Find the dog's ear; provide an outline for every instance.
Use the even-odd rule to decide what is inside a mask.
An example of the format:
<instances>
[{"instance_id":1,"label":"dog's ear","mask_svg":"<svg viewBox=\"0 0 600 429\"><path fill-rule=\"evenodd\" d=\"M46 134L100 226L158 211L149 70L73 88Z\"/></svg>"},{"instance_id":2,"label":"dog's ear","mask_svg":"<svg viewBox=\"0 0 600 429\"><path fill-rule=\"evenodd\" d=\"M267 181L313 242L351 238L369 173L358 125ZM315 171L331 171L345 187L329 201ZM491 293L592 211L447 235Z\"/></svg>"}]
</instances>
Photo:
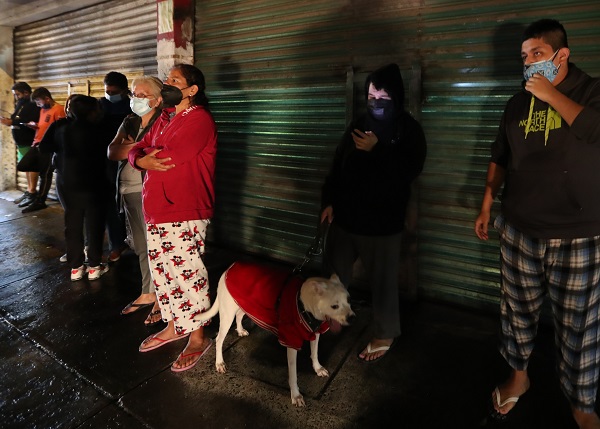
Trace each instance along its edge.
<instances>
[{"instance_id":1,"label":"dog's ear","mask_svg":"<svg viewBox=\"0 0 600 429\"><path fill-rule=\"evenodd\" d=\"M330 280L341 285L342 284L337 274L335 273L333 273L330 278Z\"/></svg>"},{"instance_id":2,"label":"dog's ear","mask_svg":"<svg viewBox=\"0 0 600 429\"><path fill-rule=\"evenodd\" d=\"M324 291L325 287L326 289L326 284L322 282L314 280L314 281L311 282L311 287L314 291L317 296L319 296L323 295Z\"/></svg>"}]
</instances>

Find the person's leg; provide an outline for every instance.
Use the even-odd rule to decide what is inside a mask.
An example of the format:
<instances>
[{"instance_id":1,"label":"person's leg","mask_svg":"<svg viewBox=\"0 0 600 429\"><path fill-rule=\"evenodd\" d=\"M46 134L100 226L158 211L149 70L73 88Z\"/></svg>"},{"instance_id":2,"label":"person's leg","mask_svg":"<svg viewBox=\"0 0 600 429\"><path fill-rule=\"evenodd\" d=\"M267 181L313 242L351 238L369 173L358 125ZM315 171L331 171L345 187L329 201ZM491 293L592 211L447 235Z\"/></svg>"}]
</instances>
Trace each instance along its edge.
<instances>
[{"instance_id":1,"label":"person's leg","mask_svg":"<svg viewBox=\"0 0 600 429\"><path fill-rule=\"evenodd\" d=\"M36 194L37 192L37 186L39 173L37 172L26 172L28 191L31 194Z\"/></svg>"},{"instance_id":2,"label":"person's leg","mask_svg":"<svg viewBox=\"0 0 600 429\"><path fill-rule=\"evenodd\" d=\"M27 213L47 208L45 203L50 189L51 188L54 169L52 165L52 153L39 153L40 173L39 175L40 179L40 184L38 193L36 197L27 207L22 210L23 213Z\"/></svg>"},{"instance_id":3,"label":"person's leg","mask_svg":"<svg viewBox=\"0 0 600 429\"><path fill-rule=\"evenodd\" d=\"M573 407L573 413L578 423L597 421L599 417L594 413L600 368L600 354L598 350L600 338L600 236L590 239L554 240L553 252L548 271L549 292L555 320L555 340L559 350L557 365L561 387Z\"/></svg>"},{"instance_id":4,"label":"person's leg","mask_svg":"<svg viewBox=\"0 0 600 429\"><path fill-rule=\"evenodd\" d=\"M541 308L546 290L544 259L547 247L546 240L533 240L499 218L495 225L500 233L501 257L501 292L500 307L501 313L500 352L512 369L511 376L498 386L499 399L493 391L494 407L499 414L506 414L514 407L515 401L498 407L498 402L503 403L508 397L519 397L529 389L527 369L529 358L533 349Z\"/></svg>"},{"instance_id":5,"label":"person's leg","mask_svg":"<svg viewBox=\"0 0 600 429\"><path fill-rule=\"evenodd\" d=\"M106 210L100 197L95 193L85 193L86 208L85 219L87 244L88 248L87 253L89 267L96 267L101 266L102 262L103 247L104 241L104 227L106 216Z\"/></svg>"},{"instance_id":6,"label":"person's leg","mask_svg":"<svg viewBox=\"0 0 600 429\"><path fill-rule=\"evenodd\" d=\"M146 240L146 225L144 221L142 206L142 198L141 193L132 193L123 195L124 208L127 221L129 224L133 241L133 249L138 257L140 269L142 277L142 288L140 296L133 301L134 304L139 304L156 303L156 297L154 285L152 281L148 259L148 252ZM156 313L150 322L152 323L160 319L160 313ZM128 311L125 311L124 315L136 310L135 306ZM157 308L159 304L154 304Z\"/></svg>"},{"instance_id":7,"label":"person's leg","mask_svg":"<svg viewBox=\"0 0 600 429\"><path fill-rule=\"evenodd\" d=\"M65 237L67 253L67 262L72 270L80 267L84 264L83 239L84 216L85 210L85 205L78 193L68 191L62 186L58 184L58 192L61 194L61 198L64 202L64 211Z\"/></svg>"},{"instance_id":8,"label":"person's leg","mask_svg":"<svg viewBox=\"0 0 600 429\"><path fill-rule=\"evenodd\" d=\"M326 242L324 264L324 269L327 275L337 274L343 285L348 288L353 276L353 265L357 258L357 254L353 240L352 235L348 233L334 223L330 225Z\"/></svg>"},{"instance_id":9,"label":"person's leg","mask_svg":"<svg viewBox=\"0 0 600 429\"><path fill-rule=\"evenodd\" d=\"M401 334L399 301L399 287L398 282L401 245L401 233L388 236L362 237L357 239L360 258L366 270L372 297L372 301L374 332L374 337L359 356L366 361L376 360L387 352L386 348L391 346L395 338Z\"/></svg>"},{"instance_id":10,"label":"person's leg","mask_svg":"<svg viewBox=\"0 0 600 429\"><path fill-rule=\"evenodd\" d=\"M106 228L108 233L109 251L109 261L114 262L120 259L121 254L127 247L125 241L126 235L126 231L124 217L119 211L115 199L114 194L110 194L104 198L104 202L106 209Z\"/></svg>"}]
</instances>

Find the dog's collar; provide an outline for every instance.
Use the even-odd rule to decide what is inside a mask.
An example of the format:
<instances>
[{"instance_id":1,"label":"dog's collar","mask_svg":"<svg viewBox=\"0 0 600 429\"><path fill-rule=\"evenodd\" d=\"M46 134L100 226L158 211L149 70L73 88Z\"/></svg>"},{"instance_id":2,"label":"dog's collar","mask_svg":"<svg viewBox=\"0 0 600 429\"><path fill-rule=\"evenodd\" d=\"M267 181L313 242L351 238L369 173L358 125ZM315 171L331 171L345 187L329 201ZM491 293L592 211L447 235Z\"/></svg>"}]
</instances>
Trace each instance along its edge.
<instances>
[{"instance_id":1,"label":"dog's collar","mask_svg":"<svg viewBox=\"0 0 600 429\"><path fill-rule=\"evenodd\" d=\"M317 319L309 312L305 308L300 298L300 289L297 294L297 305L299 312L301 318L305 325L309 328L311 332L317 332L323 323L323 321Z\"/></svg>"}]
</instances>

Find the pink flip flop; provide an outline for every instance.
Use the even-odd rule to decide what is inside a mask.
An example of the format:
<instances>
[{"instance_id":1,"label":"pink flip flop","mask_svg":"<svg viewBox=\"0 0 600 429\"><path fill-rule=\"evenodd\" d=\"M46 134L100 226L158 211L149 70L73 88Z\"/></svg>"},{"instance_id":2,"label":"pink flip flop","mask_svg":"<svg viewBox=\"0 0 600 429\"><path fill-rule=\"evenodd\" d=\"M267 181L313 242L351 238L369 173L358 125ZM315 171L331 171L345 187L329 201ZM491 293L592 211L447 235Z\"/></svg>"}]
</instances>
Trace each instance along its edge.
<instances>
[{"instance_id":1,"label":"pink flip flop","mask_svg":"<svg viewBox=\"0 0 600 429\"><path fill-rule=\"evenodd\" d=\"M173 338L166 340L157 337L158 334L153 334L144 340L139 347L139 352L148 352L154 350L163 346L171 342L177 341L186 338L189 334L184 335ZM148 347L143 347L145 343L146 343L152 340L156 340L160 342L154 346Z\"/></svg>"},{"instance_id":2,"label":"pink flip flop","mask_svg":"<svg viewBox=\"0 0 600 429\"><path fill-rule=\"evenodd\" d=\"M194 367L206 351L209 350L213 343L212 339L209 339L209 344L201 351L185 354L181 353L171 367L172 372L181 372L185 371ZM178 368L173 366L176 362L183 358L191 357L192 356L197 356L191 363L184 367Z\"/></svg>"}]
</instances>

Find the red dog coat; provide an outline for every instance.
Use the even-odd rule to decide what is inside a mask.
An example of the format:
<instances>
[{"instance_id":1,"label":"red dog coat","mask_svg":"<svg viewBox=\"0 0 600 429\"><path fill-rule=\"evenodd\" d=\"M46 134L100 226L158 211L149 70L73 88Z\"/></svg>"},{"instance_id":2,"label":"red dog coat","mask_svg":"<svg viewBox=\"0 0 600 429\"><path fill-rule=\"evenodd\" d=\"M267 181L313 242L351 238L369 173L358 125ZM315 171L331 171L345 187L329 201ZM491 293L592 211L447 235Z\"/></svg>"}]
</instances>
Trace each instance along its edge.
<instances>
[{"instance_id":1,"label":"red dog coat","mask_svg":"<svg viewBox=\"0 0 600 429\"><path fill-rule=\"evenodd\" d=\"M242 262L236 262L226 271L226 283L228 290L235 301L244 312L259 326L277 335L280 344L286 347L300 350L304 340L313 341L316 337L315 333L325 333L329 328L328 322L322 322L315 332L313 331L301 313L299 295L303 280L297 276L290 276L289 270Z\"/></svg>"}]
</instances>

